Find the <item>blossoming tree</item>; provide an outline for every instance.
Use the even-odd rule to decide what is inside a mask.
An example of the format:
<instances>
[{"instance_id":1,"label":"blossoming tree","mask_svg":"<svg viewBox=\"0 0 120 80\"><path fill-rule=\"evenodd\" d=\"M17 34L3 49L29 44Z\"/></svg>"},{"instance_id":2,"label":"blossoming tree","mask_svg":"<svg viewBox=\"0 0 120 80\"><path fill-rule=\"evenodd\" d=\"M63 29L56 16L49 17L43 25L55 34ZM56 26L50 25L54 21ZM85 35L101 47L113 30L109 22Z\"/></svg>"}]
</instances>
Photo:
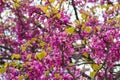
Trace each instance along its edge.
<instances>
[{"instance_id":1,"label":"blossoming tree","mask_svg":"<svg viewBox=\"0 0 120 80\"><path fill-rule=\"evenodd\" d=\"M0 0L0 74L2 79L9 80L103 80L118 80L120 75L119 63L120 59L120 4L119 0L113 1L115 0ZM88 69L84 66L89 66ZM89 70L90 74L86 73ZM84 67L78 68L83 65Z\"/></svg>"}]
</instances>

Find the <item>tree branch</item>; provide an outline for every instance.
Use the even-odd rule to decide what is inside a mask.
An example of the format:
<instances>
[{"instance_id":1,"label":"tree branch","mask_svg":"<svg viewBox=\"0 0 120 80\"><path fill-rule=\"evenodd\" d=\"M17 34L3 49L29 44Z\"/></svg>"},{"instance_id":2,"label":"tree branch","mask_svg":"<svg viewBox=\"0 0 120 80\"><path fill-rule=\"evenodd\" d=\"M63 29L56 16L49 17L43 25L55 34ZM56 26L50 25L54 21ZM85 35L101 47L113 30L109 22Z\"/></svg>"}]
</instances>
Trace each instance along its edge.
<instances>
[{"instance_id":1,"label":"tree branch","mask_svg":"<svg viewBox=\"0 0 120 80\"><path fill-rule=\"evenodd\" d=\"M13 52L13 49L5 46L0 45L0 48L3 48L10 51L11 52Z\"/></svg>"},{"instance_id":2,"label":"tree branch","mask_svg":"<svg viewBox=\"0 0 120 80\"><path fill-rule=\"evenodd\" d=\"M77 9L74 3L74 0L72 0L72 4L75 14L76 19L79 20L78 16Z\"/></svg>"},{"instance_id":3,"label":"tree branch","mask_svg":"<svg viewBox=\"0 0 120 80\"><path fill-rule=\"evenodd\" d=\"M71 69L67 68L68 73L72 76L74 80L77 80L74 75L70 70Z\"/></svg>"}]
</instances>

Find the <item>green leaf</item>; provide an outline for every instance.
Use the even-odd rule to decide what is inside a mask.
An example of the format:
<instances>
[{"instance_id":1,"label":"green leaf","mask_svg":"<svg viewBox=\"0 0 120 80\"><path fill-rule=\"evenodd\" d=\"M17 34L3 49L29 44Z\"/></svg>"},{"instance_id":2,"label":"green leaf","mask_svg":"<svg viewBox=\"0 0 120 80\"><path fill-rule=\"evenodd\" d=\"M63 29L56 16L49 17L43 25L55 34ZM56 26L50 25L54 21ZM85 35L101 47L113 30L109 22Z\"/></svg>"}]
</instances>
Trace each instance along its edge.
<instances>
[{"instance_id":1,"label":"green leaf","mask_svg":"<svg viewBox=\"0 0 120 80\"><path fill-rule=\"evenodd\" d=\"M24 78L23 74L22 76L21 74L19 77L18 75L18 80L23 80Z\"/></svg>"},{"instance_id":2,"label":"green leaf","mask_svg":"<svg viewBox=\"0 0 120 80\"><path fill-rule=\"evenodd\" d=\"M89 55L87 52L84 52L83 54L87 59Z\"/></svg>"},{"instance_id":3,"label":"green leaf","mask_svg":"<svg viewBox=\"0 0 120 80\"><path fill-rule=\"evenodd\" d=\"M23 45L19 48L21 48L22 52L26 51L26 46Z\"/></svg>"},{"instance_id":4,"label":"green leaf","mask_svg":"<svg viewBox=\"0 0 120 80\"><path fill-rule=\"evenodd\" d=\"M3 74L6 70L6 68L0 68L0 74Z\"/></svg>"},{"instance_id":5,"label":"green leaf","mask_svg":"<svg viewBox=\"0 0 120 80\"><path fill-rule=\"evenodd\" d=\"M97 64L91 64L91 66L94 71L98 71L102 66Z\"/></svg>"},{"instance_id":6,"label":"green leaf","mask_svg":"<svg viewBox=\"0 0 120 80\"><path fill-rule=\"evenodd\" d=\"M27 57L28 61L30 58L31 60L32 54L28 54Z\"/></svg>"},{"instance_id":7,"label":"green leaf","mask_svg":"<svg viewBox=\"0 0 120 80\"><path fill-rule=\"evenodd\" d=\"M35 57L36 58L40 60L41 60L48 54L44 51L41 52L36 54Z\"/></svg>"},{"instance_id":8,"label":"green leaf","mask_svg":"<svg viewBox=\"0 0 120 80\"><path fill-rule=\"evenodd\" d=\"M11 59L13 60L15 58L17 59L21 58L20 54L12 54Z\"/></svg>"},{"instance_id":9,"label":"green leaf","mask_svg":"<svg viewBox=\"0 0 120 80\"><path fill-rule=\"evenodd\" d=\"M86 27L85 29L85 33L86 32L90 33L92 30L92 28L90 27Z\"/></svg>"},{"instance_id":10,"label":"green leaf","mask_svg":"<svg viewBox=\"0 0 120 80\"><path fill-rule=\"evenodd\" d=\"M56 73L55 72L55 77L58 78L60 77L60 74Z\"/></svg>"},{"instance_id":11,"label":"green leaf","mask_svg":"<svg viewBox=\"0 0 120 80\"><path fill-rule=\"evenodd\" d=\"M50 3L54 3L56 1L54 0L49 0Z\"/></svg>"},{"instance_id":12,"label":"green leaf","mask_svg":"<svg viewBox=\"0 0 120 80\"><path fill-rule=\"evenodd\" d=\"M90 73L90 77L93 78L94 78L94 77L96 73L95 71L91 72Z\"/></svg>"},{"instance_id":13,"label":"green leaf","mask_svg":"<svg viewBox=\"0 0 120 80\"><path fill-rule=\"evenodd\" d=\"M61 18L61 14L59 13L57 14L56 15L58 19Z\"/></svg>"},{"instance_id":14,"label":"green leaf","mask_svg":"<svg viewBox=\"0 0 120 80\"><path fill-rule=\"evenodd\" d=\"M46 43L43 41L42 40L40 44L43 48L44 47Z\"/></svg>"},{"instance_id":15,"label":"green leaf","mask_svg":"<svg viewBox=\"0 0 120 80\"><path fill-rule=\"evenodd\" d=\"M73 28L75 27L69 27L71 28L67 28L66 31L65 29L66 33L71 34L73 34L75 29Z\"/></svg>"},{"instance_id":16,"label":"green leaf","mask_svg":"<svg viewBox=\"0 0 120 80\"><path fill-rule=\"evenodd\" d=\"M82 59L83 61L88 62L89 62L88 56L90 55L86 52L84 52L83 55L84 57Z\"/></svg>"}]
</instances>

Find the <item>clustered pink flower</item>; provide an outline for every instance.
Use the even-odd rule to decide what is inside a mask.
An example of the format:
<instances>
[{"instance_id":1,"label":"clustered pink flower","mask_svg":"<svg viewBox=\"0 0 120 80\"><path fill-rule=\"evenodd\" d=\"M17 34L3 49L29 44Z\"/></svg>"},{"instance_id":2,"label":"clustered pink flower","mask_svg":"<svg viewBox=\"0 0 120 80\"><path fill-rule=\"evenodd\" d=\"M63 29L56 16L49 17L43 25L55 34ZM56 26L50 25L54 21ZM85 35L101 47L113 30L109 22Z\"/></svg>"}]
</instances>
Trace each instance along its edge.
<instances>
[{"instance_id":1,"label":"clustered pink flower","mask_svg":"<svg viewBox=\"0 0 120 80\"><path fill-rule=\"evenodd\" d=\"M98 70L94 76L95 79L99 80L104 79L115 80L115 75L110 71L114 70L116 62L120 62L120 30L119 25L120 21L116 15L119 14L119 8L111 9L110 12L107 6L106 11L102 11L103 23L98 18L91 9L90 8L91 12L84 10L86 3L91 3L95 4L99 1L99 6L106 7L105 4L113 5L113 2L109 0L72 0L72 4L70 1L70 5L74 5L73 8L77 10L74 17L78 16L83 18L80 20L76 18L75 22L71 22L71 17L62 5L62 3L68 1L64 0L62 2L56 1L59 5L55 6L56 5L51 2L55 0L47 0L39 5L33 5L34 0L30 0L25 1L19 0L10 1L4 0L0 0L0 13L3 13L3 11L8 9L12 12L12 16L5 16L5 20L1 21L2 17L0 14L0 54L2 58L9 59L4 63L7 63L7 67L2 64L3 69L0 67L1 72L5 73L6 80L19 80L19 78L23 79L34 80L79 80L86 79L84 80L92 79L93 77L86 74L86 71L78 68L81 62L85 62L85 64L89 64L95 73L94 66ZM98 69L98 64L102 67ZM57 8L57 6L60 6L61 8ZM76 14L83 14L81 16ZM97 65L97 67L95 66L93 65ZM76 42L79 41L79 43ZM5 67L5 72L4 70Z\"/></svg>"}]
</instances>

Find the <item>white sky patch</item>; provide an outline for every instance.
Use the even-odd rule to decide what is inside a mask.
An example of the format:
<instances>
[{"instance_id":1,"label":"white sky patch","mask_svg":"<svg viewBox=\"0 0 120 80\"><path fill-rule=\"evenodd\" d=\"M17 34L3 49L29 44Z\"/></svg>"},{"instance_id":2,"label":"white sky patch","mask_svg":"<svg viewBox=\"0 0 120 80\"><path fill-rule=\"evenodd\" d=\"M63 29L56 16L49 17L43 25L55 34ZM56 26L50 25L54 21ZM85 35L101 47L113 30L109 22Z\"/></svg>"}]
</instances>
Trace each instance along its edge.
<instances>
[{"instance_id":1,"label":"white sky patch","mask_svg":"<svg viewBox=\"0 0 120 80\"><path fill-rule=\"evenodd\" d=\"M76 44L80 45L81 44L81 40L77 40L76 43Z\"/></svg>"}]
</instances>

